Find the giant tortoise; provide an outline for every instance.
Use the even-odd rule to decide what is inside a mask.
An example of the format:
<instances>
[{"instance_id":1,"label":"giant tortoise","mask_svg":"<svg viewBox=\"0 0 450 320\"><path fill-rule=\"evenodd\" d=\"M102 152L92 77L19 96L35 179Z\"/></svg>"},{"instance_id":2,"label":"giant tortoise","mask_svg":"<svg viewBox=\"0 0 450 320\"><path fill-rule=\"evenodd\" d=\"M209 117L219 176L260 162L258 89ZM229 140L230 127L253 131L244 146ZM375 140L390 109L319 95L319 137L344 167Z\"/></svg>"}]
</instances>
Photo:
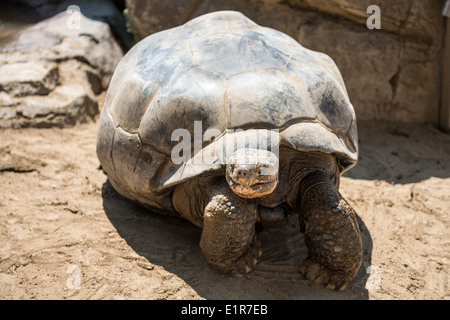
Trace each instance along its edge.
<instances>
[{"instance_id":1,"label":"giant tortoise","mask_svg":"<svg viewBox=\"0 0 450 320\"><path fill-rule=\"evenodd\" d=\"M255 230L257 221L277 220L288 213L298 213L309 255L299 270L307 279L331 289L343 290L354 277L360 266L362 257L361 239L354 210L338 191L340 175L356 164L358 153L356 118L340 73L335 64L327 55L306 49L284 33L258 25L239 12L219 11L198 17L181 26L151 35L136 44L124 57L114 73L99 120L97 143L98 158L112 185L120 194L156 212L181 216L202 229L200 246L208 262L222 272L242 275L254 267L262 251Z\"/></svg>"}]
</instances>

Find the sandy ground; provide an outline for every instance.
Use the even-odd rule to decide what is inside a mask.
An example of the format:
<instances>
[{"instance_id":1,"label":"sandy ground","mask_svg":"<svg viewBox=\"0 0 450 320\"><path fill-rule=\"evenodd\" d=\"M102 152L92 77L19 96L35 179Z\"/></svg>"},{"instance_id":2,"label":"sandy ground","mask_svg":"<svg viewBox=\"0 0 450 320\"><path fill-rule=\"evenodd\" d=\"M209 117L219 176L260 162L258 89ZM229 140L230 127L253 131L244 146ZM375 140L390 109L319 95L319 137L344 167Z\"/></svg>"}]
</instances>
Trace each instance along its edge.
<instances>
[{"instance_id":1,"label":"sandy ground","mask_svg":"<svg viewBox=\"0 0 450 320\"><path fill-rule=\"evenodd\" d=\"M382 123L359 123L361 158L357 166L341 179L341 192L357 210L364 243L364 262L356 278L345 292L330 291L310 283L297 271L307 252L295 215L282 222L262 225L259 231L264 253L255 270L243 278L233 278L219 273L207 265L199 246L200 230L183 220L154 214L119 196L110 185L104 173L98 169L95 150L96 124L90 123L67 129L0 130L0 299L450 299L449 279L450 245L449 227L450 189L450 136L426 125L397 125Z\"/></svg>"}]
</instances>

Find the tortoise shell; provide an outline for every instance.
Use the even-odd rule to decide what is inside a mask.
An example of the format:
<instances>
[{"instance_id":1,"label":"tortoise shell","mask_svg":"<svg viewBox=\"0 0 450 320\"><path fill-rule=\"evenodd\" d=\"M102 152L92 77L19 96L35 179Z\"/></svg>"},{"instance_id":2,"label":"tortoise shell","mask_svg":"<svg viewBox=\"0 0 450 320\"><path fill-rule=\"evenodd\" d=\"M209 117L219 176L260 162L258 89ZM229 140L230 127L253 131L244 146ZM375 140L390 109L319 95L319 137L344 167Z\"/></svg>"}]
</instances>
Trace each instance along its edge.
<instances>
[{"instance_id":1,"label":"tortoise shell","mask_svg":"<svg viewBox=\"0 0 450 320\"><path fill-rule=\"evenodd\" d=\"M136 44L119 63L112 78L98 124L97 149L98 157L112 184L119 193L154 210L166 213L174 212L170 197L175 185L204 172L224 168L224 164L212 150L239 129L255 132L259 130L275 130L279 145L303 152L317 151L335 155L342 174L356 163L358 154L356 118L340 73L334 62L325 54L309 50L284 33L258 25L239 12L221 11L200 16L181 26L151 35ZM182 163L174 163L171 152L180 141L172 139L174 131L181 128L188 131L193 142L195 135L203 135L212 129L219 133L214 138L202 140L200 147L202 153L206 150L209 158L198 165L191 165L198 152Z\"/></svg>"}]
</instances>

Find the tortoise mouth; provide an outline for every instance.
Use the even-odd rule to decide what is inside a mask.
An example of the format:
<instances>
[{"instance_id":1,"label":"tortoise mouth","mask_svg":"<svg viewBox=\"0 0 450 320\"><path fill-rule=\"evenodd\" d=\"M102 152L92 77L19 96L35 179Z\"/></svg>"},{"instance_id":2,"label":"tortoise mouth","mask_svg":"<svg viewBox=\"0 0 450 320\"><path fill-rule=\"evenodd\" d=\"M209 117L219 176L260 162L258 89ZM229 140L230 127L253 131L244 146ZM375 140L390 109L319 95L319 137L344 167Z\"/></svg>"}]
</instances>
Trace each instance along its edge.
<instances>
[{"instance_id":1,"label":"tortoise mouth","mask_svg":"<svg viewBox=\"0 0 450 320\"><path fill-rule=\"evenodd\" d=\"M276 187L278 183L278 178L274 177L269 181L262 182L256 183L249 185L241 183L236 182L231 178L227 175L227 181L231 189L234 193L240 197L245 198L257 198L272 193Z\"/></svg>"}]
</instances>

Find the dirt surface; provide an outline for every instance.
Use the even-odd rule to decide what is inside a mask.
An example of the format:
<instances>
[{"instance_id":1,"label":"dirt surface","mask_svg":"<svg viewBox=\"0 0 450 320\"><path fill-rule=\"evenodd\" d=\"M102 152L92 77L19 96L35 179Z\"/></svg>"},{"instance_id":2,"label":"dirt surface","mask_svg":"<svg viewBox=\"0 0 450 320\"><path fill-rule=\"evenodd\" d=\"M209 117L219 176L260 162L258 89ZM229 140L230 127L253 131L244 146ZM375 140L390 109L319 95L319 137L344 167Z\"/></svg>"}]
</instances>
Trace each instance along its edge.
<instances>
[{"instance_id":1,"label":"dirt surface","mask_svg":"<svg viewBox=\"0 0 450 320\"><path fill-rule=\"evenodd\" d=\"M0 130L0 299L450 299L449 279L450 245L449 227L450 189L450 136L426 125L396 125L384 123L359 123L361 158L357 166L341 179L341 192L357 210L364 244L364 262L356 278L344 292L329 291L309 282L297 272L307 253L296 215L279 223L261 225L259 232L264 252L255 270L243 278L233 278L219 273L208 266L198 245L201 231L186 221L152 213L119 196L110 185L104 173L99 169L95 151L96 123L91 123L67 129Z\"/></svg>"}]
</instances>

